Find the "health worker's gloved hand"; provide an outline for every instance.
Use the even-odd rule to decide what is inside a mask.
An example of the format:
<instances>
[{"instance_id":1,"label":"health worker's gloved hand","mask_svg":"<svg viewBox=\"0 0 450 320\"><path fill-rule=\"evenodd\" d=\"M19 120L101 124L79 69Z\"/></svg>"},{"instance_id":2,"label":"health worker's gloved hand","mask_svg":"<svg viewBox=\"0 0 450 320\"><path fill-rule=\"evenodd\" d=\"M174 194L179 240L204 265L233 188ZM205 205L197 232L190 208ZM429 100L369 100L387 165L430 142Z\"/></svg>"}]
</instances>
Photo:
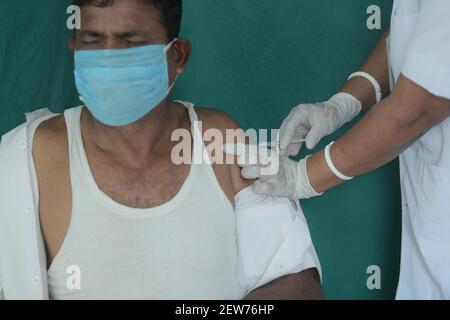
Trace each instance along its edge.
<instances>
[{"instance_id":1,"label":"health worker's gloved hand","mask_svg":"<svg viewBox=\"0 0 450 320\"><path fill-rule=\"evenodd\" d=\"M259 194L265 194L274 196L287 198L291 200L306 199L321 195L315 191L311 185L307 174L307 170L306 166L307 158L297 162L282 156L276 151L254 145L236 144L225 144L222 149L226 154L237 156L237 164L242 168L241 173L242 177L249 180L258 179L253 186L255 192Z\"/></svg>"},{"instance_id":2,"label":"health worker's gloved hand","mask_svg":"<svg viewBox=\"0 0 450 320\"><path fill-rule=\"evenodd\" d=\"M322 138L333 133L346 123L349 122L361 112L362 106L360 101L351 95L343 92L336 94L328 101L322 103L312 104L302 104L294 108L283 122L279 132L280 146L280 154L284 156L296 156L301 150L303 143L298 141L306 138L306 145L308 149L313 149L319 142Z\"/></svg>"}]
</instances>

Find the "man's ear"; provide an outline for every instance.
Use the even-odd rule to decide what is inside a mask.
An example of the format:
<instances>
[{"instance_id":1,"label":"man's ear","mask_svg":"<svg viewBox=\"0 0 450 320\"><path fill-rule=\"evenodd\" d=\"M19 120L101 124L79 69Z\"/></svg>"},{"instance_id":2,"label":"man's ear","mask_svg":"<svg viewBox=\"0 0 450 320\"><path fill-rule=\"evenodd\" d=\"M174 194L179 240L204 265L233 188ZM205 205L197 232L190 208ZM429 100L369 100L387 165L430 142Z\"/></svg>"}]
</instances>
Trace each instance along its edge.
<instances>
[{"instance_id":1,"label":"man's ear","mask_svg":"<svg viewBox=\"0 0 450 320\"><path fill-rule=\"evenodd\" d=\"M71 52L74 53L76 45L75 43L75 39L71 37L68 40L68 46Z\"/></svg>"},{"instance_id":2,"label":"man's ear","mask_svg":"<svg viewBox=\"0 0 450 320\"><path fill-rule=\"evenodd\" d=\"M176 70L177 74L181 74L185 69L189 61L192 51L191 43L186 39L178 39L174 44L173 48L175 64L176 66Z\"/></svg>"}]
</instances>

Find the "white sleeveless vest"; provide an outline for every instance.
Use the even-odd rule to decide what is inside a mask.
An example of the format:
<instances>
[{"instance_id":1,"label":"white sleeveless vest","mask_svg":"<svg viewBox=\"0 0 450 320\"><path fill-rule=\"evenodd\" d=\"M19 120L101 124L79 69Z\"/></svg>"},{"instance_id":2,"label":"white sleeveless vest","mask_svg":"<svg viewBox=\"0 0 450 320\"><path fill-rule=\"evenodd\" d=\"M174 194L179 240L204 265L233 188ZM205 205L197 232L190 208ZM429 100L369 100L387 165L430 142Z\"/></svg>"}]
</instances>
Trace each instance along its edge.
<instances>
[{"instance_id":1,"label":"white sleeveless vest","mask_svg":"<svg viewBox=\"0 0 450 320\"><path fill-rule=\"evenodd\" d=\"M192 165L188 177L175 197L161 206L148 209L134 209L115 202L98 188L89 167L82 140L80 126L80 116L82 107L65 111L69 142L69 152L73 202L73 208L70 226L63 244L48 271L49 296L54 299L240 299L245 295L238 281L236 272L237 260L236 225L233 207L222 190L210 164ZM185 103L191 122L195 156L201 156L204 147L198 127L193 124L198 119L192 104Z\"/></svg>"}]
</instances>

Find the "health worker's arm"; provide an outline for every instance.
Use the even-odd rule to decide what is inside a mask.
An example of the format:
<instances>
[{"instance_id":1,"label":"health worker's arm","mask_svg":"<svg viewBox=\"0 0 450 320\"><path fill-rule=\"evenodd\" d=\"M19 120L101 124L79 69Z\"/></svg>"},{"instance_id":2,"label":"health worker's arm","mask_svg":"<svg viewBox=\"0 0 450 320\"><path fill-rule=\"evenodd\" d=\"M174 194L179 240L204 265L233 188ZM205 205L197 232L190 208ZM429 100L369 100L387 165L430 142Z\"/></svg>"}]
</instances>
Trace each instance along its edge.
<instances>
[{"instance_id":1,"label":"health worker's arm","mask_svg":"<svg viewBox=\"0 0 450 320\"><path fill-rule=\"evenodd\" d=\"M376 45L372 52L358 71L366 74L366 77L359 75L354 76L342 87L338 93L334 95L327 101L319 103L303 103L292 109L288 116L284 120L280 129L280 153L284 156L296 156L300 151L303 145L301 140L305 139L307 148L311 150L325 137L333 133L345 124L354 119L360 112L368 109L377 102L377 94L381 94L379 98L386 96L389 92L389 75L387 45L388 30L383 35ZM377 92L373 83L368 78L374 78L374 82L378 83L380 92Z\"/></svg>"},{"instance_id":2,"label":"health worker's arm","mask_svg":"<svg viewBox=\"0 0 450 320\"><path fill-rule=\"evenodd\" d=\"M348 176L359 176L375 169L385 164L395 158L428 130L446 119L450 116L450 100L435 96L401 74L401 76L391 95L375 107L355 126L332 146L330 154L334 164L339 171ZM321 193L344 182L336 177L329 168L325 159L324 150L309 158L307 165L308 175L312 186L317 192Z\"/></svg>"},{"instance_id":3,"label":"health worker's arm","mask_svg":"<svg viewBox=\"0 0 450 320\"><path fill-rule=\"evenodd\" d=\"M367 73L376 79L380 86L382 95L384 97L388 95L390 90L389 75L387 40L389 33L388 29L379 40L369 56L359 70ZM350 94L361 102L363 112L376 104L376 98L374 88L370 81L363 77L354 77L345 83L345 85L341 88L340 92L344 92Z\"/></svg>"},{"instance_id":4,"label":"health worker's arm","mask_svg":"<svg viewBox=\"0 0 450 320\"><path fill-rule=\"evenodd\" d=\"M447 119L450 114L450 44L446 39L450 39L450 25L448 18L450 11L450 2L445 0L431 0L423 3L418 13L417 24L408 44L401 67L401 74L390 96L373 108L371 112L350 131L333 145L331 149L331 158L336 168L345 175L352 176L358 176L379 167L396 157L431 128ZM308 163L308 173L313 187L318 191L325 191L342 182L332 174L325 162L324 153L320 152L312 157Z\"/></svg>"}]
</instances>

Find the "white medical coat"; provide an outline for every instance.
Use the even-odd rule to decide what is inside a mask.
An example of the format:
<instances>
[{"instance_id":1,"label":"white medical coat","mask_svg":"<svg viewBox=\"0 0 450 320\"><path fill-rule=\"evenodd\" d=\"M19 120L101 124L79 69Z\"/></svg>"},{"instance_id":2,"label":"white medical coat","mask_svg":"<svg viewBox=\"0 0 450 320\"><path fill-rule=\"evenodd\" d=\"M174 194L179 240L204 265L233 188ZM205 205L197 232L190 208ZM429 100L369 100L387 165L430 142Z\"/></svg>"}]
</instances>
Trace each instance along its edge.
<instances>
[{"instance_id":1,"label":"white medical coat","mask_svg":"<svg viewBox=\"0 0 450 320\"><path fill-rule=\"evenodd\" d=\"M13 299L48 299L48 290L46 268L46 259L44 243L39 224L37 211L38 205L38 195L33 194L33 186L34 166L30 166L31 152L29 145L30 136L38 124L54 115L45 110L39 110L27 115L27 122L2 137L0 148L0 189L0 299L6 298Z\"/></svg>"},{"instance_id":2,"label":"white medical coat","mask_svg":"<svg viewBox=\"0 0 450 320\"><path fill-rule=\"evenodd\" d=\"M402 196L402 244L400 277L397 292L397 299L450 299L450 118L430 130L400 156L400 165ZM391 30L389 40L389 58L393 81L397 81L401 73L402 74L436 96L450 99L450 0L395 0L391 22Z\"/></svg>"}]
</instances>

